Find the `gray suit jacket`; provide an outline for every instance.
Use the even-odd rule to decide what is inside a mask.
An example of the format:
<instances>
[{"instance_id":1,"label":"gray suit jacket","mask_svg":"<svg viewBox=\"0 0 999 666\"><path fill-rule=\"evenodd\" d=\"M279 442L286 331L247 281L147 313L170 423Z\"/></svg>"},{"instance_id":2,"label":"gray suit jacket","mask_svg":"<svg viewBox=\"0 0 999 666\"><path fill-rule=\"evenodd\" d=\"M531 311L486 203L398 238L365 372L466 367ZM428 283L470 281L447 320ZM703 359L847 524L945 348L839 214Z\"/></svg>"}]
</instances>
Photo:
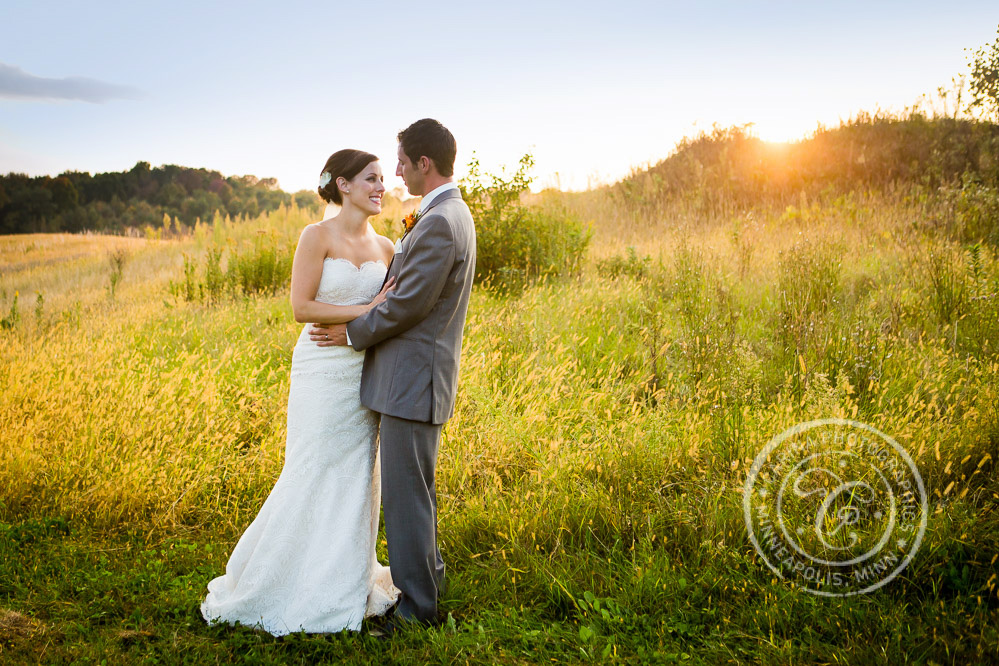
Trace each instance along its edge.
<instances>
[{"instance_id":1,"label":"gray suit jacket","mask_svg":"<svg viewBox=\"0 0 999 666\"><path fill-rule=\"evenodd\" d=\"M396 287L381 304L346 325L353 349L366 351L360 389L361 403L374 411L404 419L441 424L453 415L464 323L474 274L476 254L475 229L471 215L458 190L449 190L435 197L410 233L406 235L390 266L386 278L396 276Z\"/></svg>"}]
</instances>

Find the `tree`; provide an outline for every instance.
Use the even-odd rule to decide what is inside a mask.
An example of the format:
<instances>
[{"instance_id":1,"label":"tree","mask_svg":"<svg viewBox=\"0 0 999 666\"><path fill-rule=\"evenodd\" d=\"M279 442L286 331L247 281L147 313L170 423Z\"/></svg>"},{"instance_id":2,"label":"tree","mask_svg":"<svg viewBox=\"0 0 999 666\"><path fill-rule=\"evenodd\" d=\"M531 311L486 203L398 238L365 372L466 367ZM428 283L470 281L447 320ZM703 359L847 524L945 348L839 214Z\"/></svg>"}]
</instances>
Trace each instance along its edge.
<instances>
[{"instance_id":1,"label":"tree","mask_svg":"<svg viewBox=\"0 0 999 666\"><path fill-rule=\"evenodd\" d=\"M43 181L43 187L45 187L52 193L52 200L59 211L73 209L79 205L79 195L71 180L63 175L53 179Z\"/></svg>"},{"instance_id":2,"label":"tree","mask_svg":"<svg viewBox=\"0 0 999 666\"><path fill-rule=\"evenodd\" d=\"M161 187L153 201L162 206L169 208L173 211L179 211L184 201L187 197L188 193L183 186L175 182L170 182Z\"/></svg>"},{"instance_id":3,"label":"tree","mask_svg":"<svg viewBox=\"0 0 999 666\"><path fill-rule=\"evenodd\" d=\"M989 116L999 121L999 37L995 42L981 47L974 51L969 64L971 71L969 87L972 98L970 105L973 109L982 109Z\"/></svg>"},{"instance_id":4,"label":"tree","mask_svg":"<svg viewBox=\"0 0 999 666\"><path fill-rule=\"evenodd\" d=\"M253 217L291 203L293 196L280 190L276 179L247 176L224 178L216 171L168 165L152 168L148 162L140 161L129 171L92 174L85 172L67 171L55 177L46 176L30 177L25 174L0 174L0 234L36 232L99 230L123 230L126 225L159 227L164 214L179 218L191 225L196 218L209 219L216 210L235 216L241 214ZM315 193L305 193L312 201L319 202Z\"/></svg>"},{"instance_id":5,"label":"tree","mask_svg":"<svg viewBox=\"0 0 999 666\"><path fill-rule=\"evenodd\" d=\"M209 220L215 211L224 208L221 201L218 196L211 192L204 190L199 190L185 200L182 206L182 218L187 224L192 224L198 219L205 220Z\"/></svg>"},{"instance_id":6,"label":"tree","mask_svg":"<svg viewBox=\"0 0 999 666\"><path fill-rule=\"evenodd\" d=\"M320 206L323 202L315 191L309 190L301 190L294 193L293 198L299 209L318 210Z\"/></svg>"}]
</instances>

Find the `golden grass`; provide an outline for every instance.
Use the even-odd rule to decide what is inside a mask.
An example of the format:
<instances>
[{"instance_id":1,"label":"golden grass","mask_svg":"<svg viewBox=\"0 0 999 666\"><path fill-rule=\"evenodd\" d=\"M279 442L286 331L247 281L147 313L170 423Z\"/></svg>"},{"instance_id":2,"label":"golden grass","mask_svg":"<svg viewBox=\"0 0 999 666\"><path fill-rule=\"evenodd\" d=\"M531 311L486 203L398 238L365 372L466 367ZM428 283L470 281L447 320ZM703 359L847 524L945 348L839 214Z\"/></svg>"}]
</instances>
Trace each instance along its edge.
<instances>
[{"instance_id":1,"label":"golden grass","mask_svg":"<svg viewBox=\"0 0 999 666\"><path fill-rule=\"evenodd\" d=\"M598 192L560 200L594 223L595 253L581 275L532 287L514 301L477 290L469 310L458 411L446 429L438 482L442 528L474 556L485 552L542 553L549 564L586 533L635 539L646 528L662 536L686 523L713 541L741 543L736 496L752 458L775 433L802 420L835 416L859 418L891 434L912 452L936 500L986 493L999 439L999 370L993 341L974 343L959 332L972 323L991 332L995 302L984 298L959 322L936 322L927 304L926 247L964 260L961 248L923 233L908 222L921 211L901 198L864 198L771 212L755 211L724 221L670 216L643 226ZM298 331L285 297L231 300L215 306L180 301L168 294L167 281L178 278L183 255L250 242L261 232L292 240L309 220L302 211L282 210L251 221L201 224L190 238L170 241L51 237L4 238L4 290L47 294L41 318L23 301L19 327L0 333L0 499L5 515L61 516L102 526L206 524L237 533L253 515L281 469L290 355ZM789 312L785 285L817 279L800 260L813 255L832 260L837 269L828 302ZM640 280L603 273L600 260L620 254L628 244L652 260L651 274ZM722 501L705 507L703 494L664 505L662 487L707 478ZM131 253L117 297L108 297L106 252L122 247ZM999 275L994 253L981 254L982 286Z\"/></svg>"},{"instance_id":2,"label":"golden grass","mask_svg":"<svg viewBox=\"0 0 999 666\"><path fill-rule=\"evenodd\" d=\"M995 458L999 455L999 262L989 245L971 250L927 229L923 208L901 195L863 195L713 218L679 206L643 223L624 204L599 191L576 196L541 194L537 205L566 206L594 225L593 251L581 273L536 284L514 298L476 289L469 304L457 411L445 429L437 476L441 542L455 590L446 600L459 622L458 634L429 635L433 650L476 650L483 630L520 655L526 630L562 632L558 641L539 634L556 656L597 653L583 626L601 629L600 646L634 656L646 644L669 653L711 647L709 660L806 661L823 649L841 661L904 640L909 654L952 654L928 635L939 628L946 642L965 637L964 656L995 654L985 635L998 607ZM0 317L19 290L20 321L0 332L0 522L61 549L48 520L72 527L65 548L95 547L111 532L146 535L145 542L176 538L191 552L153 594L107 603L115 620L71 640L134 656L153 645L179 661L182 650L244 652L243 633L207 636L186 619L235 538L256 514L282 467L291 350L299 332L285 294L186 301L170 292L169 282L182 280L185 255L199 262L212 247L233 253L261 241L292 242L311 219L301 210L285 209L251 220L213 220L174 240L53 237L1 238ZM892 436L913 455L930 492L931 523L919 556L885 594L825 606L771 576L757 560L743 524L741 490L753 458L774 435L801 421L834 416L860 419ZM110 251L130 252L114 297L109 293ZM0 617L0 637L38 628L17 614ZM610 621L581 601L585 592L615 610ZM175 552L163 549L144 555L156 572ZM397 233L400 206L375 224ZM131 580L132 551L116 564L121 580ZM166 628L131 618L135 605ZM46 294L38 315L30 294ZM177 584L183 597L162 606ZM683 633L693 617L704 627ZM334 641L307 644L338 650ZM87 564L73 574L86 582Z\"/></svg>"}]
</instances>

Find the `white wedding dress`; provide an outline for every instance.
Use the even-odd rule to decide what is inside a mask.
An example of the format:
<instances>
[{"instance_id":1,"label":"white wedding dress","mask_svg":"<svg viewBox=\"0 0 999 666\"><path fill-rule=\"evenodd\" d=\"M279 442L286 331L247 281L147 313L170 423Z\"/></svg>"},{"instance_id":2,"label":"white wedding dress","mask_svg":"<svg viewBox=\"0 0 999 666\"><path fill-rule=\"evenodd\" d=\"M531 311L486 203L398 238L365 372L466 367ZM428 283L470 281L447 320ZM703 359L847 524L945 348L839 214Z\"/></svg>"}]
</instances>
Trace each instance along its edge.
<instances>
[{"instance_id":1,"label":"white wedding dress","mask_svg":"<svg viewBox=\"0 0 999 666\"><path fill-rule=\"evenodd\" d=\"M389 569L379 564L375 555L380 499L380 476L377 461L377 415L360 405L359 386L364 354L349 347L319 347L309 339L307 324L295 345L291 369L285 462L279 478L256 518L241 537L227 563L225 575L212 580L200 611L208 622L241 623L279 636L298 631L317 633L359 630L363 617L384 614L401 594L391 581ZM386 272L383 262L366 262L358 267L347 260L326 258L316 300L339 305L367 304L379 292Z\"/></svg>"}]
</instances>

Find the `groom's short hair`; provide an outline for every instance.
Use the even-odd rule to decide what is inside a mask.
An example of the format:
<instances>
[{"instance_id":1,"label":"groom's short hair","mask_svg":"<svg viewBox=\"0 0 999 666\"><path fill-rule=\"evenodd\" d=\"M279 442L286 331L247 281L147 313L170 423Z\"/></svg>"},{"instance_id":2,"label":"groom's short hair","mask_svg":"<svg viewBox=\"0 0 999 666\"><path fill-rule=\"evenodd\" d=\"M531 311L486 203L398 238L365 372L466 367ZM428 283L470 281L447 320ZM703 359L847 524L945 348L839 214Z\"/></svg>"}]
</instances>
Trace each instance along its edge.
<instances>
[{"instance_id":1,"label":"groom's short hair","mask_svg":"<svg viewBox=\"0 0 999 666\"><path fill-rule=\"evenodd\" d=\"M421 157L425 156L432 160L438 173L442 176L449 177L453 175L456 152L456 142L450 131L439 122L432 119L426 118L417 121L398 134L397 138L407 156L411 162L418 162Z\"/></svg>"}]
</instances>

